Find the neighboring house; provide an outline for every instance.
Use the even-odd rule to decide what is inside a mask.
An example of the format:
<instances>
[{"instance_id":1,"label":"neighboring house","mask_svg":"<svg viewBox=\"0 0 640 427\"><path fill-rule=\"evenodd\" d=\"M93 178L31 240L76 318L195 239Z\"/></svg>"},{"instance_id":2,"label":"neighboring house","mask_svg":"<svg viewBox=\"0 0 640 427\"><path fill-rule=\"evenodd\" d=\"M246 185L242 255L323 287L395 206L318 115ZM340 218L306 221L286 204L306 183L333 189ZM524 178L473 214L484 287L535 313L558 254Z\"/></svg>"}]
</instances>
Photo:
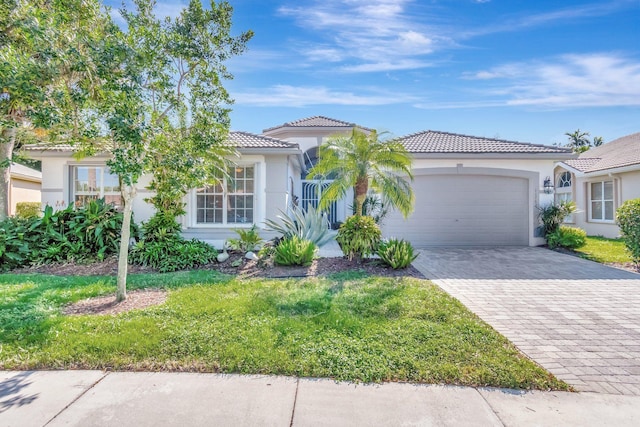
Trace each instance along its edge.
<instances>
[{"instance_id":1,"label":"neighboring house","mask_svg":"<svg viewBox=\"0 0 640 427\"><path fill-rule=\"evenodd\" d=\"M392 213L383 223L383 235L406 238L417 246L500 245L536 245L545 243L538 235L537 207L553 201L553 195L543 192L544 179L552 176L556 162L576 157L569 149L438 132L428 131L407 136L400 139L414 158L416 204L415 213L405 221L398 213ZM219 247L224 239L235 236L234 230L256 224L263 229L266 218L272 218L295 205L305 208L316 204L325 182L306 180L307 171L317 160L317 148L329 137L340 134L348 136L354 128L368 133L370 129L351 123L320 116L316 116L265 129L262 136L245 132L231 132L229 138L240 154L231 173L234 179L214 187L195 189L185 198L187 214L182 220L185 238L194 237L211 242ZM117 203L119 199L117 181L105 166L105 157L98 156L79 161L73 160L71 147L32 146L30 150L33 156L42 160L43 176L43 203L60 207L72 202L81 203L90 198L105 197ZM142 200L150 195L144 188L149 182L146 176L139 185L139 195L134 204L135 220L147 220L153 213L153 208ZM328 212L331 222L342 222L350 213L350 198L334 204ZM270 234L262 230L261 234L267 238Z\"/></svg>"},{"instance_id":2,"label":"neighboring house","mask_svg":"<svg viewBox=\"0 0 640 427\"><path fill-rule=\"evenodd\" d=\"M576 159L566 160L558 163L555 169L555 193L557 202L566 200L575 202L579 211L567 218L566 222L584 229L588 235L599 235L611 238L619 237L619 229L615 222L617 208L628 199L640 198L640 132L615 140L584 152Z\"/></svg>"},{"instance_id":3,"label":"neighboring house","mask_svg":"<svg viewBox=\"0 0 640 427\"><path fill-rule=\"evenodd\" d=\"M9 209L8 215L15 215L17 202L41 202L41 192L42 174L41 172L20 164L12 163L10 167L9 195L9 201L8 205Z\"/></svg>"}]
</instances>

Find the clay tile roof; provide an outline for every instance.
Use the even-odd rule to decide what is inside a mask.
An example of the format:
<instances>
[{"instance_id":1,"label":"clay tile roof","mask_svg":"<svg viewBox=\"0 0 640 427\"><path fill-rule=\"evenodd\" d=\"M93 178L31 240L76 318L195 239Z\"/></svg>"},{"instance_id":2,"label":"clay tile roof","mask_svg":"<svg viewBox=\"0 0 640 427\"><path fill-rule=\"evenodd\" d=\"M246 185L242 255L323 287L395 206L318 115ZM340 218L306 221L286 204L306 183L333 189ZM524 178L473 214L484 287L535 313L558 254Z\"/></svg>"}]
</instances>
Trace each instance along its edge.
<instances>
[{"instance_id":1,"label":"clay tile roof","mask_svg":"<svg viewBox=\"0 0 640 427\"><path fill-rule=\"evenodd\" d=\"M311 127L322 127L345 128L351 128L356 127L365 130L372 130L356 124L323 116L315 116L311 117L305 118L290 122L287 122L281 125L266 129L262 132L267 132L276 129L288 127L300 128Z\"/></svg>"},{"instance_id":2,"label":"clay tile roof","mask_svg":"<svg viewBox=\"0 0 640 427\"><path fill-rule=\"evenodd\" d=\"M289 143L289 142L265 136L239 131L231 131L229 134L229 141L239 148L298 148L298 144Z\"/></svg>"},{"instance_id":3,"label":"clay tile roof","mask_svg":"<svg viewBox=\"0 0 640 427\"><path fill-rule=\"evenodd\" d=\"M54 151L59 152L70 151L74 151L74 146L67 144L52 144L41 143L37 144L31 144L24 147L26 150L35 151Z\"/></svg>"},{"instance_id":4,"label":"clay tile roof","mask_svg":"<svg viewBox=\"0 0 640 427\"><path fill-rule=\"evenodd\" d=\"M423 132L412 134L398 139L406 148L410 153L470 153L474 154L489 153L549 153L570 154L571 150L565 148L502 140L497 139L471 136L445 132L433 131L428 130Z\"/></svg>"},{"instance_id":5,"label":"clay tile roof","mask_svg":"<svg viewBox=\"0 0 640 427\"><path fill-rule=\"evenodd\" d=\"M640 170L640 132L625 136L591 149L581 154L578 159L569 160L564 163L582 172L592 172L635 165L639 165Z\"/></svg>"}]
</instances>

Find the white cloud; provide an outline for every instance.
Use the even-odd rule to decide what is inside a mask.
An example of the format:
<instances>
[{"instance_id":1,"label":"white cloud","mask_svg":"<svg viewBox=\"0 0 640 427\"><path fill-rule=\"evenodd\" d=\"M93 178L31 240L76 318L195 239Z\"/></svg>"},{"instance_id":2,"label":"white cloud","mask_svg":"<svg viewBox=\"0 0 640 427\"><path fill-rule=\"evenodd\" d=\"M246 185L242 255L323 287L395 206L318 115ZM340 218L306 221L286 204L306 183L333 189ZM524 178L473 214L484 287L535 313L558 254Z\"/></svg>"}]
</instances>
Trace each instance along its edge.
<instances>
[{"instance_id":1,"label":"white cloud","mask_svg":"<svg viewBox=\"0 0 640 427\"><path fill-rule=\"evenodd\" d=\"M412 69L427 63L418 59L433 52L437 44L448 42L446 38L439 36L410 13L408 9L413 0L326 0L314 2L310 5L280 8L280 13L293 18L299 26L317 31L324 41L315 46L302 46L297 49L310 61L326 61L328 57L331 62L344 61L356 65L345 65L341 70L352 72L373 72L406 69Z\"/></svg>"},{"instance_id":2,"label":"white cloud","mask_svg":"<svg viewBox=\"0 0 640 427\"><path fill-rule=\"evenodd\" d=\"M640 106L640 61L617 54L604 53L583 55L571 54L544 61L523 62L499 66L492 69L464 75L462 78L481 81L492 85L485 90L486 95L499 99L503 105L554 107L624 106Z\"/></svg>"},{"instance_id":3,"label":"white cloud","mask_svg":"<svg viewBox=\"0 0 640 427\"><path fill-rule=\"evenodd\" d=\"M264 106L301 107L315 105L340 105L357 106L388 105L416 101L412 96L395 93L384 93L371 91L367 94L357 94L351 91L332 90L326 87L279 85L248 92L232 93L237 105Z\"/></svg>"}]
</instances>

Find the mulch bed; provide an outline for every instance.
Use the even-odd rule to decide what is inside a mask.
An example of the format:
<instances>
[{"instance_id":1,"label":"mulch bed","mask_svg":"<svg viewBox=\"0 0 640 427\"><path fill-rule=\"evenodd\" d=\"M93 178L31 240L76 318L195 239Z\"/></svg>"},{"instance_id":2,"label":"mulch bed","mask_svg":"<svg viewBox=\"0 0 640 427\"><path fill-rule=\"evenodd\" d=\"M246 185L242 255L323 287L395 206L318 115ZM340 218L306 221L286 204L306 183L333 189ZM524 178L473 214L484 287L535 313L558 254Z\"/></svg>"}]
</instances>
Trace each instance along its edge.
<instances>
[{"instance_id":1,"label":"mulch bed","mask_svg":"<svg viewBox=\"0 0 640 427\"><path fill-rule=\"evenodd\" d=\"M368 259L361 262L351 261L345 258L317 258L309 267L293 267L277 266L272 264L264 265L254 260L247 260L240 254L230 253L229 259L222 263L216 262L199 267L202 269L213 270L232 275L236 275L240 278L281 278L316 277L345 272L360 272L371 275L390 277L406 277L425 278L413 265L401 270L394 270L385 266L379 261L375 259ZM96 315L115 314L165 303L167 296L167 291L150 289L131 291L127 293L127 299L119 303L115 302L115 295L111 295L87 299L65 307L63 312L68 315ZM104 261L87 264L70 263L64 264L55 264L35 266L14 271L14 273L37 273L64 276L117 275L117 258L113 257ZM128 273L157 273L154 269L135 265L129 265Z\"/></svg>"}]
</instances>

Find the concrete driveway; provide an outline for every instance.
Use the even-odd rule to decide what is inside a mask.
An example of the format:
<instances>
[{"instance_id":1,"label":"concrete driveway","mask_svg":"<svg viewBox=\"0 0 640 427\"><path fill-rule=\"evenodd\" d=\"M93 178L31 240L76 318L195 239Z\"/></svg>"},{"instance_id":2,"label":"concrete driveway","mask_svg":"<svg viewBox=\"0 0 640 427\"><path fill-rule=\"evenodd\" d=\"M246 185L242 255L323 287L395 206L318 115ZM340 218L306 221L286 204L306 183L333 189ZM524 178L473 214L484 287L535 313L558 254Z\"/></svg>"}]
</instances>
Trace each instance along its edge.
<instances>
[{"instance_id":1,"label":"concrete driveway","mask_svg":"<svg viewBox=\"0 0 640 427\"><path fill-rule=\"evenodd\" d=\"M561 379L582 391L640 396L640 275L541 248L521 247L498 248L445 248L423 249L414 264L423 274L461 302L514 343L521 351Z\"/></svg>"}]
</instances>

